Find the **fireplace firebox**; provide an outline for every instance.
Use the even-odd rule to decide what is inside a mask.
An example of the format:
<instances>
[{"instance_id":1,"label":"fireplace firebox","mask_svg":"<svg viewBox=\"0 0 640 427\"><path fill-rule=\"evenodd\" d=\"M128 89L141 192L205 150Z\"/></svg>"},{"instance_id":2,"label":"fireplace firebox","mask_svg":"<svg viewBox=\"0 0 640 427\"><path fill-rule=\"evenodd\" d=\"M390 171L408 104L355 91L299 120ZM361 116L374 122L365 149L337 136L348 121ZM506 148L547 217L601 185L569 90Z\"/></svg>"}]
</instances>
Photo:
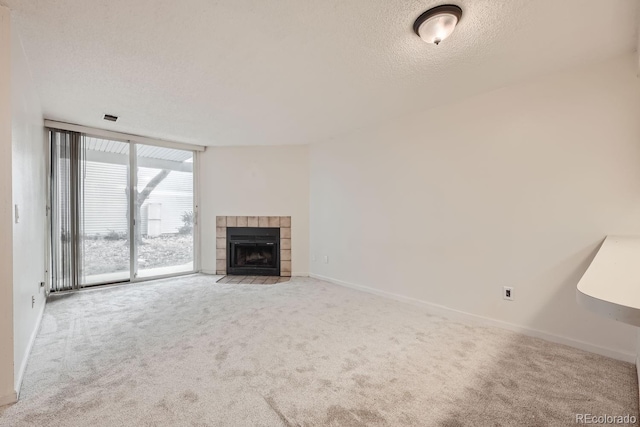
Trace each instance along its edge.
<instances>
[{"instance_id":1,"label":"fireplace firebox","mask_svg":"<svg viewBox=\"0 0 640 427\"><path fill-rule=\"evenodd\" d=\"M227 274L234 275L253 275L280 276L280 228L241 227L227 227Z\"/></svg>"}]
</instances>

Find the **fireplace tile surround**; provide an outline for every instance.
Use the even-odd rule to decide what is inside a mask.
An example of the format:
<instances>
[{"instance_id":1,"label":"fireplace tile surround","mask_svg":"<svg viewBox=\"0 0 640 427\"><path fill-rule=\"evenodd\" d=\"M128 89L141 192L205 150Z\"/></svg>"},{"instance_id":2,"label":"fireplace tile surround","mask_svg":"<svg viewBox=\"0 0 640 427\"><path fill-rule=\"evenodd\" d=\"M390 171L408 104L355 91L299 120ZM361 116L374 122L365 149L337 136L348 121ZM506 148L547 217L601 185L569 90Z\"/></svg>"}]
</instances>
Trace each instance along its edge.
<instances>
[{"instance_id":1,"label":"fireplace tile surround","mask_svg":"<svg viewBox=\"0 0 640 427\"><path fill-rule=\"evenodd\" d=\"M221 275L226 275L227 261L227 252L226 248L227 234L227 227L269 227L280 228L280 275L286 277L291 276L291 216L216 216L216 274Z\"/></svg>"}]
</instances>

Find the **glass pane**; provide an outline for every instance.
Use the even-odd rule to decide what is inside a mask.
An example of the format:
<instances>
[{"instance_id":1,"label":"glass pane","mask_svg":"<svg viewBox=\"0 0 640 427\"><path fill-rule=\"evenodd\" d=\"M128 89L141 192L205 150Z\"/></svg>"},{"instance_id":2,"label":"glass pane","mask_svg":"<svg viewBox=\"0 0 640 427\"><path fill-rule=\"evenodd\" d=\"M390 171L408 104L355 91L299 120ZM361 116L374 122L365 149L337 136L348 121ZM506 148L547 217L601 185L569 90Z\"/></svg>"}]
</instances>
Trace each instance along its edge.
<instances>
[{"instance_id":1,"label":"glass pane","mask_svg":"<svg viewBox=\"0 0 640 427\"><path fill-rule=\"evenodd\" d=\"M128 196L129 144L121 142L89 137L84 137L85 161L81 179L83 189L81 199L81 254L80 280L83 285L88 285L126 280L130 278L129 209Z\"/></svg>"},{"instance_id":2,"label":"glass pane","mask_svg":"<svg viewBox=\"0 0 640 427\"><path fill-rule=\"evenodd\" d=\"M137 191L135 198L137 261L137 277L149 277L193 271L194 247L193 229L194 223L193 198L193 152L188 151L137 144Z\"/></svg>"},{"instance_id":3,"label":"glass pane","mask_svg":"<svg viewBox=\"0 0 640 427\"><path fill-rule=\"evenodd\" d=\"M249 266L266 267L275 267L276 256L275 255L275 246L267 244L234 244L233 246L235 253L233 258L234 262L234 267L245 267Z\"/></svg>"}]
</instances>

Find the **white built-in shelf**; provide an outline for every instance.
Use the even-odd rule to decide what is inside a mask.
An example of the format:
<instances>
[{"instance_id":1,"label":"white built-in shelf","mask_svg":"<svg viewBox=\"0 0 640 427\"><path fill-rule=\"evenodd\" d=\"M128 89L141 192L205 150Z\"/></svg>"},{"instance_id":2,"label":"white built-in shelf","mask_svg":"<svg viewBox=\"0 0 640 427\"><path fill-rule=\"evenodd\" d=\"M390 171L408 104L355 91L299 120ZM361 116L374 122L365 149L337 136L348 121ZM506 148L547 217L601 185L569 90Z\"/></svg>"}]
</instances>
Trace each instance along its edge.
<instances>
[{"instance_id":1,"label":"white built-in shelf","mask_svg":"<svg viewBox=\"0 0 640 427\"><path fill-rule=\"evenodd\" d=\"M579 304L592 311L615 320L636 326L640 326L640 237L608 236L585 273L577 285L577 300Z\"/></svg>"}]
</instances>

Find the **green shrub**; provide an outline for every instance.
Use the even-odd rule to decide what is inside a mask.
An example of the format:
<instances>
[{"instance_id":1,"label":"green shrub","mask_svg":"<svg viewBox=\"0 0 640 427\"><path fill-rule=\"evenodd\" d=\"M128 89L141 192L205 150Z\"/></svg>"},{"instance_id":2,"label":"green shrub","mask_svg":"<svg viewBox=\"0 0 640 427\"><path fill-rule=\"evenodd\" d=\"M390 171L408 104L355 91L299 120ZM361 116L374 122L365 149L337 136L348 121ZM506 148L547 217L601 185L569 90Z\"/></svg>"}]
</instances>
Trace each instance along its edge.
<instances>
[{"instance_id":1,"label":"green shrub","mask_svg":"<svg viewBox=\"0 0 640 427\"><path fill-rule=\"evenodd\" d=\"M127 238L127 233L123 232L118 232L114 230L109 230L109 231L103 238L104 240L111 241L126 240Z\"/></svg>"},{"instance_id":2,"label":"green shrub","mask_svg":"<svg viewBox=\"0 0 640 427\"><path fill-rule=\"evenodd\" d=\"M178 230L178 233L182 235L191 234L193 230L194 216L194 215L193 211L187 211L182 214L182 218L183 224Z\"/></svg>"}]
</instances>

